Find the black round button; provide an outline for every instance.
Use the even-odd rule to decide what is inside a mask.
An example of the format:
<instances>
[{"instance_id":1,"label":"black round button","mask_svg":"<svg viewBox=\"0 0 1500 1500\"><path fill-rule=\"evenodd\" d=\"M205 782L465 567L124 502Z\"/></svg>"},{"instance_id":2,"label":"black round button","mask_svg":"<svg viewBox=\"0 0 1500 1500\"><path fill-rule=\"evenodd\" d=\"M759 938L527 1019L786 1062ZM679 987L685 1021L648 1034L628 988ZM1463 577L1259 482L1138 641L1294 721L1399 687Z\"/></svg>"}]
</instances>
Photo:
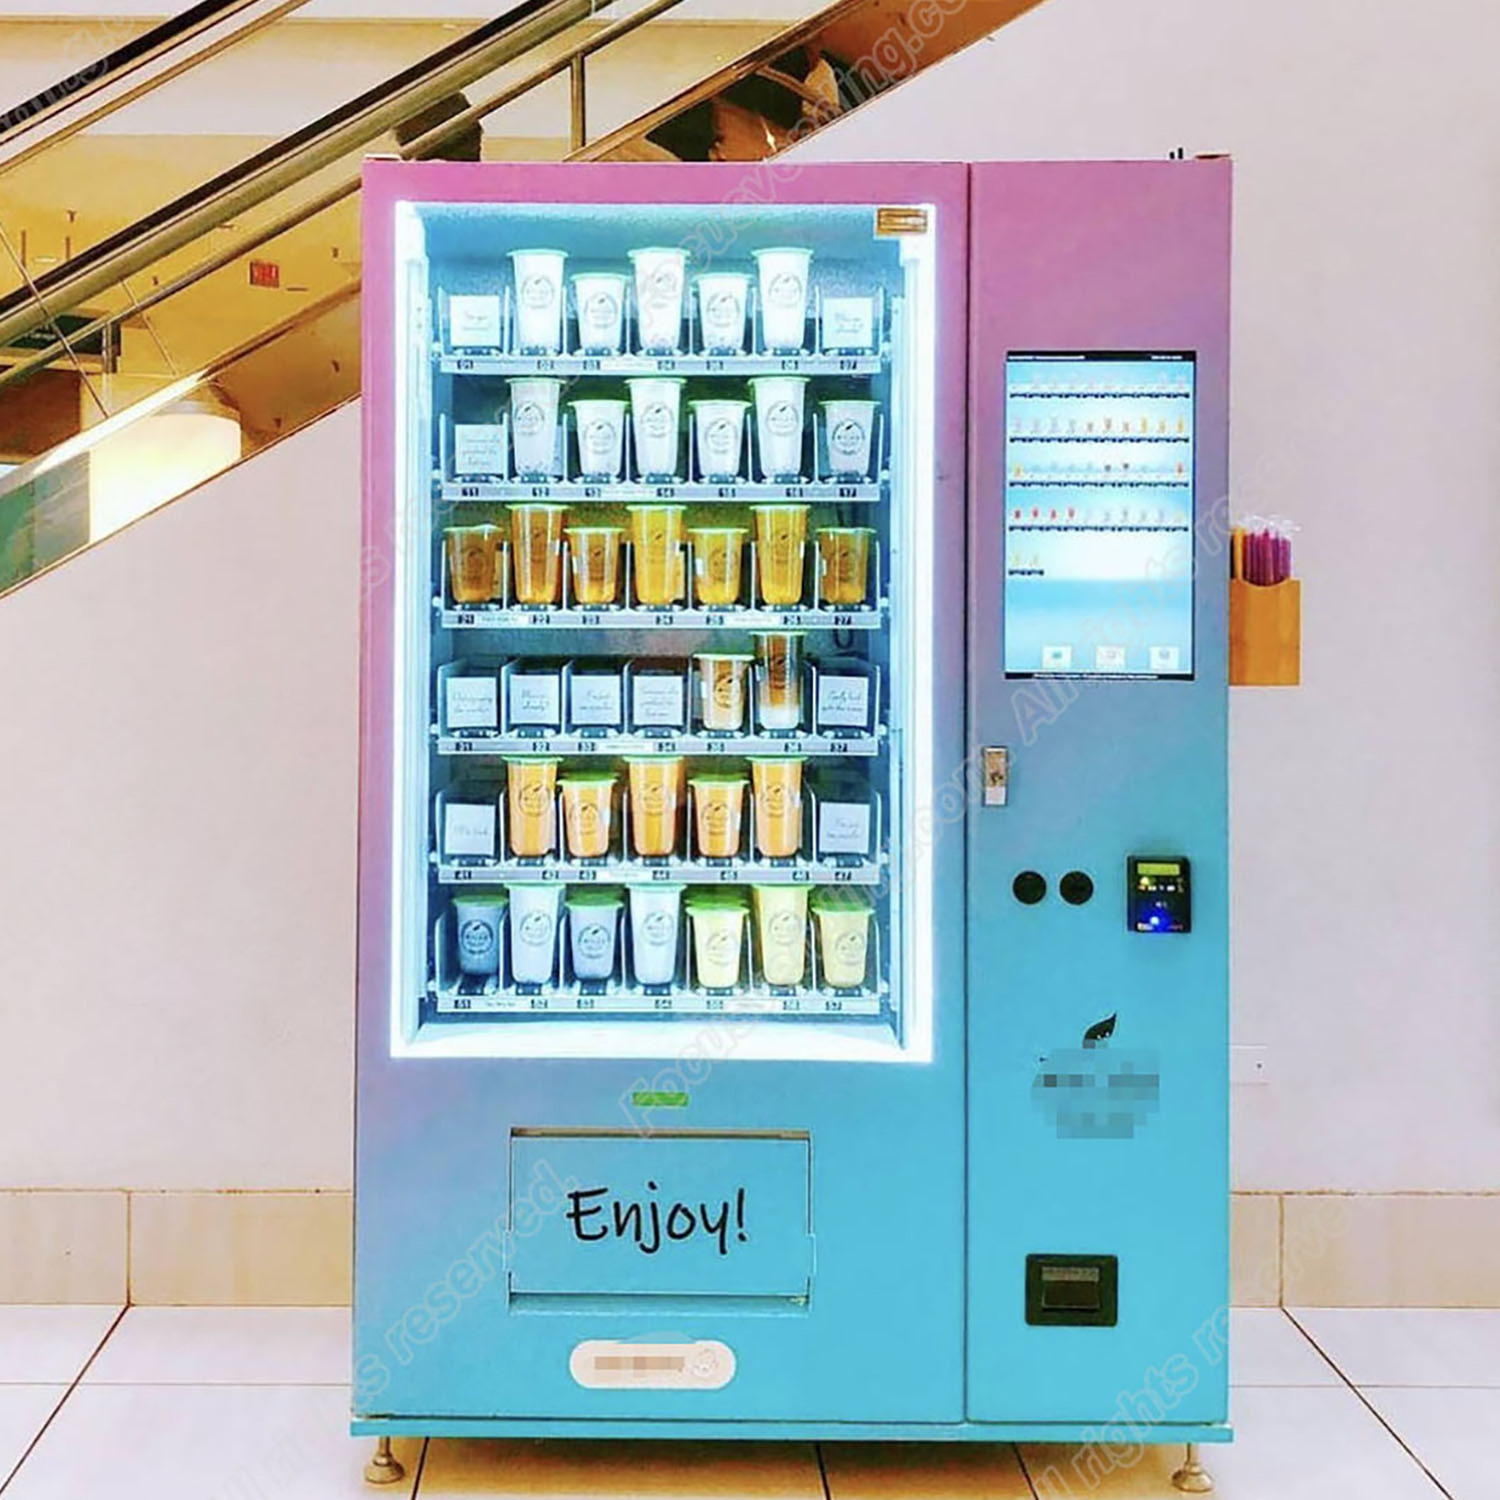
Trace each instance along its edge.
<instances>
[{"instance_id":1,"label":"black round button","mask_svg":"<svg viewBox=\"0 0 1500 1500\"><path fill-rule=\"evenodd\" d=\"M1071 905L1080 906L1088 902L1094 894L1094 884L1090 876L1084 872L1075 870L1064 875L1059 884L1059 892L1063 900Z\"/></svg>"},{"instance_id":2,"label":"black round button","mask_svg":"<svg viewBox=\"0 0 1500 1500\"><path fill-rule=\"evenodd\" d=\"M1047 883L1044 876L1034 871L1023 871L1014 878L1012 889L1017 900L1027 905L1034 905L1043 900L1047 892Z\"/></svg>"}]
</instances>

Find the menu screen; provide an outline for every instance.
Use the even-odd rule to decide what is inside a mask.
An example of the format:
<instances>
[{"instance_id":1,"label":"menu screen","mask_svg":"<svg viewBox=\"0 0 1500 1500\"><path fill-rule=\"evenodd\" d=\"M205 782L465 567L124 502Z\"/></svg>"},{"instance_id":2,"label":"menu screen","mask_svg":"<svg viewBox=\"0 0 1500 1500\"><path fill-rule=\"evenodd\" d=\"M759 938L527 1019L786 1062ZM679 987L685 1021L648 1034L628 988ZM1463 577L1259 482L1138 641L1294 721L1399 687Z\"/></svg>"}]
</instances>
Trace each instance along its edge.
<instances>
[{"instance_id":1,"label":"menu screen","mask_svg":"<svg viewBox=\"0 0 1500 1500\"><path fill-rule=\"evenodd\" d=\"M1193 671L1194 359L1190 353L1013 353L1007 358L1004 562L1004 660L1006 676L1190 677Z\"/></svg>"}]
</instances>

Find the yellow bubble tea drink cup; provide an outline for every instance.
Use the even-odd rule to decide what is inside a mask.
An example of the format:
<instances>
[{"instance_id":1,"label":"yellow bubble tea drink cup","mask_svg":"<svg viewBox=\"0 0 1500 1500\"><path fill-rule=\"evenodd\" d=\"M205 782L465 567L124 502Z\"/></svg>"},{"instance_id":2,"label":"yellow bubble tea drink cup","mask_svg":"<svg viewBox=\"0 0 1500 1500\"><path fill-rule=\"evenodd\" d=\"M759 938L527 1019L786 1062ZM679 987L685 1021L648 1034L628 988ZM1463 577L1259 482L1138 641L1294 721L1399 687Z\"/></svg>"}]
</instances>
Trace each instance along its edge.
<instances>
[{"instance_id":1,"label":"yellow bubble tea drink cup","mask_svg":"<svg viewBox=\"0 0 1500 1500\"><path fill-rule=\"evenodd\" d=\"M530 503L511 506L510 511L513 582L516 602L529 606L544 606L559 603L561 595L561 548L566 506Z\"/></svg>"},{"instance_id":2,"label":"yellow bubble tea drink cup","mask_svg":"<svg viewBox=\"0 0 1500 1500\"><path fill-rule=\"evenodd\" d=\"M619 596L620 576L620 552L624 529L616 526L598 525L574 525L567 528L573 597L577 604L590 607L615 604Z\"/></svg>"},{"instance_id":3,"label":"yellow bubble tea drink cup","mask_svg":"<svg viewBox=\"0 0 1500 1500\"><path fill-rule=\"evenodd\" d=\"M747 912L743 897L733 892L691 892L685 903L692 927L694 958L697 982L703 988L714 990L734 989L740 982Z\"/></svg>"},{"instance_id":4,"label":"yellow bubble tea drink cup","mask_svg":"<svg viewBox=\"0 0 1500 1500\"><path fill-rule=\"evenodd\" d=\"M487 603L499 593L497 568L501 529L495 525L484 524L447 528L445 532L450 592L454 604Z\"/></svg>"},{"instance_id":5,"label":"yellow bubble tea drink cup","mask_svg":"<svg viewBox=\"0 0 1500 1500\"><path fill-rule=\"evenodd\" d=\"M750 761L754 803L755 844L760 856L770 859L781 859L795 857L801 849L803 827L802 808L802 756L754 757Z\"/></svg>"},{"instance_id":6,"label":"yellow bubble tea drink cup","mask_svg":"<svg viewBox=\"0 0 1500 1500\"><path fill-rule=\"evenodd\" d=\"M678 850L678 815L682 802L684 761L678 756L641 756L626 759L629 777L631 842L636 854L643 858L669 857Z\"/></svg>"},{"instance_id":7,"label":"yellow bubble tea drink cup","mask_svg":"<svg viewBox=\"0 0 1500 1500\"><path fill-rule=\"evenodd\" d=\"M685 576L684 551L686 506L672 504L642 504L628 507L630 539L634 556L634 588L637 602L650 607L666 606L677 602L684 592Z\"/></svg>"},{"instance_id":8,"label":"yellow bubble tea drink cup","mask_svg":"<svg viewBox=\"0 0 1500 1500\"><path fill-rule=\"evenodd\" d=\"M816 535L818 558L819 590L823 603L839 606L860 606L867 602L870 567L871 540L876 534L872 527L831 527L820 529Z\"/></svg>"},{"instance_id":9,"label":"yellow bubble tea drink cup","mask_svg":"<svg viewBox=\"0 0 1500 1500\"><path fill-rule=\"evenodd\" d=\"M694 659L697 671L699 721L704 730L722 732L742 732L746 726L748 701L747 684L752 656L738 653L699 653Z\"/></svg>"},{"instance_id":10,"label":"yellow bubble tea drink cup","mask_svg":"<svg viewBox=\"0 0 1500 1500\"><path fill-rule=\"evenodd\" d=\"M562 796L566 842L569 855L576 859L594 859L606 857L610 851L616 778L614 773L581 771L562 775L559 780Z\"/></svg>"},{"instance_id":11,"label":"yellow bubble tea drink cup","mask_svg":"<svg viewBox=\"0 0 1500 1500\"><path fill-rule=\"evenodd\" d=\"M556 793L558 758L539 757L506 757L508 830L508 840L512 854L518 858L535 858L552 854L556 844Z\"/></svg>"},{"instance_id":12,"label":"yellow bubble tea drink cup","mask_svg":"<svg viewBox=\"0 0 1500 1500\"><path fill-rule=\"evenodd\" d=\"M809 507L801 504L771 504L751 506L755 527L757 578L760 595L765 603L780 607L800 605L803 597L804 563Z\"/></svg>"},{"instance_id":13,"label":"yellow bubble tea drink cup","mask_svg":"<svg viewBox=\"0 0 1500 1500\"><path fill-rule=\"evenodd\" d=\"M762 973L767 983L776 986L797 986L803 983L806 970L806 953L808 890L806 886L779 885L752 887L756 934Z\"/></svg>"},{"instance_id":14,"label":"yellow bubble tea drink cup","mask_svg":"<svg viewBox=\"0 0 1500 1500\"><path fill-rule=\"evenodd\" d=\"M795 631L754 632L756 668L756 716L761 727L770 731L796 730L801 727L803 715L803 632Z\"/></svg>"},{"instance_id":15,"label":"yellow bubble tea drink cup","mask_svg":"<svg viewBox=\"0 0 1500 1500\"><path fill-rule=\"evenodd\" d=\"M822 888L810 903L817 934L822 983L832 989L862 989L866 984L873 910L866 898L858 892L842 888Z\"/></svg>"},{"instance_id":16,"label":"yellow bubble tea drink cup","mask_svg":"<svg viewBox=\"0 0 1500 1500\"><path fill-rule=\"evenodd\" d=\"M695 808L694 823L699 856L708 859L732 859L740 853L743 822L743 811L748 781L744 776L720 773L695 776L689 779Z\"/></svg>"},{"instance_id":17,"label":"yellow bubble tea drink cup","mask_svg":"<svg viewBox=\"0 0 1500 1500\"><path fill-rule=\"evenodd\" d=\"M693 571L696 602L701 606L712 608L733 607L739 605L742 589L742 560L747 528L732 526L693 527L687 533L693 547Z\"/></svg>"}]
</instances>

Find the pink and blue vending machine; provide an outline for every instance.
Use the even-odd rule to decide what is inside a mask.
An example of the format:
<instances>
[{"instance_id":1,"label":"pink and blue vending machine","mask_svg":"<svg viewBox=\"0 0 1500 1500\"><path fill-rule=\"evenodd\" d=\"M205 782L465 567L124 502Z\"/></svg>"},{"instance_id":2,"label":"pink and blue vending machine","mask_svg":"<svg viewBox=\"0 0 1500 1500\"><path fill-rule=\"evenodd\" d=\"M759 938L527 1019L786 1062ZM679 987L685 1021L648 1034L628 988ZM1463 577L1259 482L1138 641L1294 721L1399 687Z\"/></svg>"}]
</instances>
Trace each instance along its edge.
<instances>
[{"instance_id":1,"label":"pink and blue vending machine","mask_svg":"<svg viewBox=\"0 0 1500 1500\"><path fill-rule=\"evenodd\" d=\"M1230 163L1141 163L562 165L369 163L365 180L365 493L359 935L354 1427L361 1434L1082 1440L1124 1428L1140 1442L1228 1438L1226 552Z\"/></svg>"}]
</instances>

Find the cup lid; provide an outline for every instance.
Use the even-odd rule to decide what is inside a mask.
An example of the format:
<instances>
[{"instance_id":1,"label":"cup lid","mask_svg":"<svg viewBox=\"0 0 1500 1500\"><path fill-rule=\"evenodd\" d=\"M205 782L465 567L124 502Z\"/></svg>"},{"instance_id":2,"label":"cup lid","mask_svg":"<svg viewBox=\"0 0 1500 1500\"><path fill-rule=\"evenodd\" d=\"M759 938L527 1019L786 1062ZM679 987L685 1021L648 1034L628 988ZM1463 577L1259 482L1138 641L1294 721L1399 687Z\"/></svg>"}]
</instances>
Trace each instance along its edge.
<instances>
[{"instance_id":1,"label":"cup lid","mask_svg":"<svg viewBox=\"0 0 1500 1500\"><path fill-rule=\"evenodd\" d=\"M815 536L868 535L877 535L877 528L862 526L832 526L816 528Z\"/></svg>"},{"instance_id":2,"label":"cup lid","mask_svg":"<svg viewBox=\"0 0 1500 1500\"><path fill-rule=\"evenodd\" d=\"M749 377L747 382L752 388L762 383L777 382L794 382L805 385L809 382L810 377L791 374L774 374Z\"/></svg>"},{"instance_id":3,"label":"cup lid","mask_svg":"<svg viewBox=\"0 0 1500 1500\"><path fill-rule=\"evenodd\" d=\"M752 513L766 512L770 513L793 512L808 513L811 508L809 504L797 502L775 502L754 504L749 507Z\"/></svg>"},{"instance_id":4,"label":"cup lid","mask_svg":"<svg viewBox=\"0 0 1500 1500\"><path fill-rule=\"evenodd\" d=\"M454 898L454 905L463 904L502 908L508 905L508 895L504 892L473 891L456 894Z\"/></svg>"},{"instance_id":5,"label":"cup lid","mask_svg":"<svg viewBox=\"0 0 1500 1500\"><path fill-rule=\"evenodd\" d=\"M563 515L567 514L568 506L552 502L532 501L524 501L511 504L508 508L511 515L520 512L538 511Z\"/></svg>"},{"instance_id":6,"label":"cup lid","mask_svg":"<svg viewBox=\"0 0 1500 1500\"><path fill-rule=\"evenodd\" d=\"M609 534L621 537L624 533L625 527L599 523L577 523L569 525L566 529L568 535L592 533L597 534Z\"/></svg>"},{"instance_id":7,"label":"cup lid","mask_svg":"<svg viewBox=\"0 0 1500 1500\"><path fill-rule=\"evenodd\" d=\"M814 891L811 898L811 909L816 912L844 911L848 912L861 911L868 913L873 911L873 904L858 890L846 887L830 887L824 886Z\"/></svg>"},{"instance_id":8,"label":"cup lid","mask_svg":"<svg viewBox=\"0 0 1500 1500\"><path fill-rule=\"evenodd\" d=\"M705 784L710 785L736 785L742 787L748 785L748 779L745 775L727 772L704 772L688 777L689 785Z\"/></svg>"},{"instance_id":9,"label":"cup lid","mask_svg":"<svg viewBox=\"0 0 1500 1500\"><path fill-rule=\"evenodd\" d=\"M699 525L690 527L686 530L689 536L704 535L730 535L742 537L748 535L748 528L734 525Z\"/></svg>"},{"instance_id":10,"label":"cup lid","mask_svg":"<svg viewBox=\"0 0 1500 1500\"><path fill-rule=\"evenodd\" d=\"M654 754L627 755L623 757L627 765L641 764L646 765L678 765L682 764L684 757L675 753L658 753Z\"/></svg>"},{"instance_id":11,"label":"cup lid","mask_svg":"<svg viewBox=\"0 0 1500 1500\"><path fill-rule=\"evenodd\" d=\"M747 401L735 398L714 397L712 398L695 398L690 400L688 404L693 408L712 406L732 406L746 411L751 404Z\"/></svg>"},{"instance_id":12,"label":"cup lid","mask_svg":"<svg viewBox=\"0 0 1500 1500\"><path fill-rule=\"evenodd\" d=\"M581 770L566 773L558 778L560 785L613 785L618 779L615 773L607 771L597 771Z\"/></svg>"},{"instance_id":13,"label":"cup lid","mask_svg":"<svg viewBox=\"0 0 1500 1500\"><path fill-rule=\"evenodd\" d=\"M568 253L562 250L545 247L534 247L512 250L508 254L513 258L524 255L535 254L557 255L566 258Z\"/></svg>"},{"instance_id":14,"label":"cup lid","mask_svg":"<svg viewBox=\"0 0 1500 1500\"><path fill-rule=\"evenodd\" d=\"M646 503L629 504L625 507L628 513L645 513L655 511L669 511L685 513L687 509L686 505L669 502L650 502Z\"/></svg>"},{"instance_id":15,"label":"cup lid","mask_svg":"<svg viewBox=\"0 0 1500 1500\"><path fill-rule=\"evenodd\" d=\"M758 764L772 764L803 763L809 758L805 755L801 754L757 754L747 757L752 766Z\"/></svg>"},{"instance_id":16,"label":"cup lid","mask_svg":"<svg viewBox=\"0 0 1500 1500\"><path fill-rule=\"evenodd\" d=\"M627 251L629 258L633 259L639 256L669 254L667 255L680 256L686 261L688 252L682 246L646 246Z\"/></svg>"},{"instance_id":17,"label":"cup lid","mask_svg":"<svg viewBox=\"0 0 1500 1500\"><path fill-rule=\"evenodd\" d=\"M807 247L785 246L775 246L752 250L751 255L757 259L766 256L787 254L804 255L810 258L813 251Z\"/></svg>"},{"instance_id":18,"label":"cup lid","mask_svg":"<svg viewBox=\"0 0 1500 1500\"><path fill-rule=\"evenodd\" d=\"M728 888L693 888L686 897L684 904L691 910L744 910L748 903L744 893Z\"/></svg>"},{"instance_id":19,"label":"cup lid","mask_svg":"<svg viewBox=\"0 0 1500 1500\"><path fill-rule=\"evenodd\" d=\"M646 383L669 383L681 386L686 383L686 377L667 374L628 377L625 382L628 388L632 388L639 384Z\"/></svg>"},{"instance_id":20,"label":"cup lid","mask_svg":"<svg viewBox=\"0 0 1500 1500\"><path fill-rule=\"evenodd\" d=\"M571 907L618 907L624 904L623 892L617 887L585 885L587 886L569 887L567 893L567 904Z\"/></svg>"},{"instance_id":21,"label":"cup lid","mask_svg":"<svg viewBox=\"0 0 1500 1500\"><path fill-rule=\"evenodd\" d=\"M504 529L490 522L484 522L465 525L457 525L444 528L444 535L461 534L478 531L500 531Z\"/></svg>"},{"instance_id":22,"label":"cup lid","mask_svg":"<svg viewBox=\"0 0 1500 1500\"><path fill-rule=\"evenodd\" d=\"M754 658L751 653L723 652L700 652L694 654L694 660L703 661L753 662Z\"/></svg>"},{"instance_id":23,"label":"cup lid","mask_svg":"<svg viewBox=\"0 0 1500 1500\"><path fill-rule=\"evenodd\" d=\"M751 632L753 639L770 639L778 637L805 637L807 633L805 630L790 629L786 630L771 630Z\"/></svg>"},{"instance_id":24,"label":"cup lid","mask_svg":"<svg viewBox=\"0 0 1500 1500\"><path fill-rule=\"evenodd\" d=\"M560 758L555 756L537 755L512 754L503 756L502 760L507 764L535 765L544 764L556 765L561 764Z\"/></svg>"}]
</instances>

